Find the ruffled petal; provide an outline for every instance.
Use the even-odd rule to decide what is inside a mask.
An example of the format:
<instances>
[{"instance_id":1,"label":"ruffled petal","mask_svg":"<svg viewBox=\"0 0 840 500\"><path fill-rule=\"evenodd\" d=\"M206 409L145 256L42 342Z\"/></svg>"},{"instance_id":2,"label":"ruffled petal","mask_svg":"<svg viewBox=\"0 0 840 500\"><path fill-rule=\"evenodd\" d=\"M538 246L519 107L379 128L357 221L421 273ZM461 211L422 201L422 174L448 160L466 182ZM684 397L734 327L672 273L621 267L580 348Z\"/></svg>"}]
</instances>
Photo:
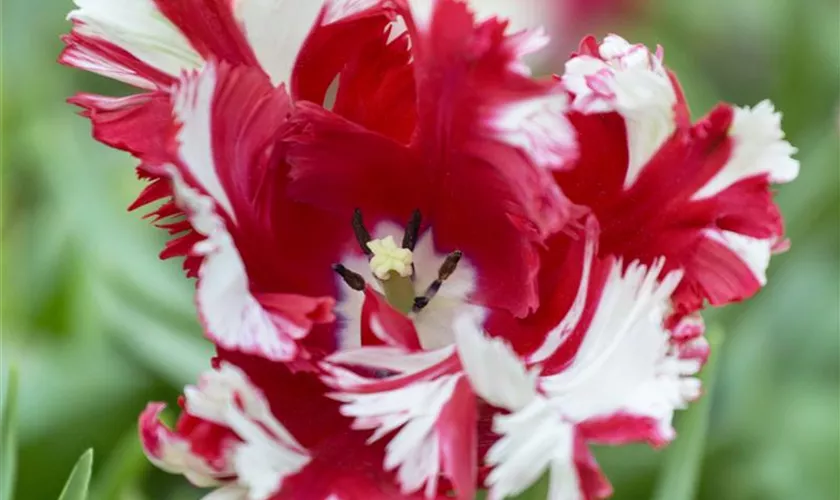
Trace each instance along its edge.
<instances>
[{"instance_id":1,"label":"ruffled petal","mask_svg":"<svg viewBox=\"0 0 840 500\"><path fill-rule=\"evenodd\" d=\"M669 269L682 269L686 274L674 298L674 321L701 308L705 300L717 306L752 296L764 283L771 252L784 247L782 220L770 192L770 183L792 181L798 173L798 163L790 156L797 151L783 138L779 115L767 101L751 109L720 105L693 127L687 122L687 108L675 79L662 65L660 51L653 55L640 45L631 45L616 37L608 37L600 46L592 38L584 41L580 54L570 61L562 81L575 97L573 123L581 139L581 156L574 169L554 176L572 201L592 208L602 228L600 255L618 255L628 262L637 258L649 266L656 258L664 256ZM637 141L641 137L648 137L643 145Z\"/></svg>"},{"instance_id":2,"label":"ruffled petal","mask_svg":"<svg viewBox=\"0 0 840 500\"><path fill-rule=\"evenodd\" d=\"M171 78L177 78L182 71L198 68L203 62L201 57L186 38L160 8L160 3L155 0L75 0L76 8L67 17L74 22L73 32L64 39L67 46L60 58L61 62L123 81L136 86L153 89L171 82Z\"/></svg>"},{"instance_id":3,"label":"ruffled petal","mask_svg":"<svg viewBox=\"0 0 840 500\"><path fill-rule=\"evenodd\" d=\"M310 461L309 454L273 415L262 392L237 368L222 362L217 368L204 374L198 386L186 387L182 414L177 429L173 432L158 422L158 415L164 405L151 404L140 418L140 429L145 451L152 461L168 472L183 474L195 484L201 486L227 485L214 495L218 498L246 498L256 500L269 500L279 491L285 478L297 472Z\"/></svg>"},{"instance_id":4,"label":"ruffled petal","mask_svg":"<svg viewBox=\"0 0 840 500\"><path fill-rule=\"evenodd\" d=\"M538 392L539 368L534 366L530 371L526 364L507 343L500 339L486 337L471 318L464 317L459 320L458 331L459 354L466 374L476 394L505 413L496 412L492 424L494 441L485 455L485 462L491 467L485 481L492 499L501 499L521 493L548 471L550 475L549 499L556 500L602 498L611 494L611 488L601 474L574 422L567 419L549 396Z\"/></svg>"},{"instance_id":5,"label":"ruffled petal","mask_svg":"<svg viewBox=\"0 0 840 500\"><path fill-rule=\"evenodd\" d=\"M419 354L390 352L377 348L362 348L358 354L370 349L369 355L341 359L351 365L353 370L336 364L336 358L323 365L328 374L324 380L336 391L330 396L343 403L341 413L354 419L353 429L372 430L368 443L373 443L386 439L384 470L393 471L404 495L423 491L427 499L447 490L438 476L447 477L455 487L459 498L473 498L475 485L477 429L475 400L472 391L460 372L457 360L450 349L440 350L442 360L438 361L424 353ZM400 365L400 359L415 367L415 371L390 375L382 370L383 365L392 366ZM390 360L378 360L374 352ZM362 372L377 373L375 377L369 377ZM366 366L359 363L365 358L370 362ZM426 364L416 362L422 359Z\"/></svg>"},{"instance_id":6,"label":"ruffled petal","mask_svg":"<svg viewBox=\"0 0 840 500\"><path fill-rule=\"evenodd\" d=\"M669 306L669 298L681 279L679 271L660 276L664 264L660 261L650 269L633 262L626 268L620 261L614 264L594 316L571 364L561 372L541 378L540 387L568 420L579 423L629 415L653 420L657 424L652 428L626 429L646 432L640 435L627 435L626 440L646 440L660 445L674 437L671 421L674 410L683 408L699 394L699 381L693 377L700 369L700 362L685 366L680 358L680 348L672 343L672 337L663 325Z\"/></svg>"}]
</instances>

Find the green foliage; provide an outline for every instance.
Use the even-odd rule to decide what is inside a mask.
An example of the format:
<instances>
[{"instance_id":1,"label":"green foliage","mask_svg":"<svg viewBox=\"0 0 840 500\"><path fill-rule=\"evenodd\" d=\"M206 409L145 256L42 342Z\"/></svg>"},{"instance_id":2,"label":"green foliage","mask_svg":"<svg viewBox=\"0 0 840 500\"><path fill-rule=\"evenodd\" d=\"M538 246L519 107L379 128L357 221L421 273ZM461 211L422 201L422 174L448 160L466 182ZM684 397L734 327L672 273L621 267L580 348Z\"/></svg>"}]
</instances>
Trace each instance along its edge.
<instances>
[{"instance_id":1,"label":"green foliage","mask_svg":"<svg viewBox=\"0 0 840 500\"><path fill-rule=\"evenodd\" d=\"M87 500L88 496L88 490L92 472L93 458L93 450L89 449L80 457L73 469L66 483L58 500Z\"/></svg>"},{"instance_id":2,"label":"green foliage","mask_svg":"<svg viewBox=\"0 0 840 500\"><path fill-rule=\"evenodd\" d=\"M0 270L3 366L15 359L21 375L17 399L6 374L0 475L14 469L14 436L18 439L16 499L57 498L80 448L95 447L99 465L91 491L92 500L197 499L201 495L182 480L155 471L143 461L134 436L137 416L148 400L174 401L181 388L207 366L212 347L202 339L192 308L191 285L182 278L178 263L157 260L164 235L124 210L139 189L129 157L94 143L86 120L74 116L64 99L80 90L123 95L124 87L56 64L60 34L70 28L62 19L72 6L70 0L7 0L3 5L0 153L3 181L0 185ZM793 249L773 260L767 288L751 301L707 315L708 323L721 324L727 335L725 346L717 348L715 392L678 418L679 426L706 428L705 433L686 432L665 453L642 446L597 449L597 455L616 490L615 499L651 498L660 477L669 477L675 466L662 461L701 460L658 491L671 493L694 482L681 479L697 473L697 500L770 500L840 498L836 473L840 468L840 389L840 340L837 310L840 269L838 123L840 76L840 5L834 0L706 0L644 0L651 4L639 18L605 23L593 32L618 32L630 39L665 45L667 62L680 76L695 116L702 116L718 99L751 105L769 97L785 115L784 128L801 153L802 173L795 183L779 188L778 199L786 218ZM0 500L11 500L11 481L1 476ZM16 406L19 425L5 415Z\"/></svg>"},{"instance_id":3,"label":"green foliage","mask_svg":"<svg viewBox=\"0 0 840 500\"><path fill-rule=\"evenodd\" d=\"M677 428L678 437L665 454L665 459L653 496L653 500L691 500L695 498L702 465L702 461L708 433L711 405L716 376L716 367L719 351L722 346L723 334L719 328L711 328L708 333L708 337L712 352L702 374L704 398L697 402L681 415Z\"/></svg>"},{"instance_id":4,"label":"green foliage","mask_svg":"<svg viewBox=\"0 0 840 500\"><path fill-rule=\"evenodd\" d=\"M0 410L0 457L2 461L0 465L0 500L9 500L13 498L16 479L17 455L18 450L17 437L17 408L18 376L16 368L12 368L8 374L4 374L4 385L2 410Z\"/></svg>"}]
</instances>

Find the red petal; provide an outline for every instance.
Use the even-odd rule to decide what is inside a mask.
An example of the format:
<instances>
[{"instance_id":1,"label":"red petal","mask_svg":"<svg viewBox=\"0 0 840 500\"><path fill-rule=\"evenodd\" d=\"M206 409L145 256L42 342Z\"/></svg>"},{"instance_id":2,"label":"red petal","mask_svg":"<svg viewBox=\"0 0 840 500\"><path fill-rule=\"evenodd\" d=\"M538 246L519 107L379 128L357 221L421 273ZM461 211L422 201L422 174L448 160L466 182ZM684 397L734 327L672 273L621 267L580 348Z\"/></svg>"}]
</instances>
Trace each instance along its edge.
<instances>
[{"instance_id":1,"label":"red petal","mask_svg":"<svg viewBox=\"0 0 840 500\"><path fill-rule=\"evenodd\" d=\"M660 424L655 418L619 413L614 415L589 420L577 426L578 430L586 440L600 444L614 446L646 441L652 446L659 447L666 445L671 440L671 436L663 436L660 431Z\"/></svg>"},{"instance_id":2,"label":"red petal","mask_svg":"<svg viewBox=\"0 0 840 500\"><path fill-rule=\"evenodd\" d=\"M423 350L413 323L408 317L393 308L382 295L367 286L364 291L365 299L362 310L361 325L362 345L379 345L384 344L402 348L408 351L414 352Z\"/></svg>"},{"instance_id":3,"label":"red petal","mask_svg":"<svg viewBox=\"0 0 840 500\"><path fill-rule=\"evenodd\" d=\"M365 443L369 433L347 430L342 433L333 436L322 445L311 450L314 459L297 474L286 478L283 483L283 487L278 497L299 500L321 500L334 497L344 500L391 500L396 499L421 500L425 498L422 494L403 495L396 482L394 473L383 470L384 455L384 445L382 441L370 444ZM433 499L445 500L448 496L440 495Z\"/></svg>"},{"instance_id":4,"label":"red petal","mask_svg":"<svg viewBox=\"0 0 840 500\"><path fill-rule=\"evenodd\" d=\"M86 63L92 59L105 62L93 65L100 72L116 79L147 88L165 88L174 83L174 79L169 75L143 62L127 51L108 41L98 38L92 38L78 33L74 24L74 30L69 34L63 36L62 40L66 46L58 59L59 63L82 69L86 69L92 65Z\"/></svg>"},{"instance_id":5,"label":"red petal","mask_svg":"<svg viewBox=\"0 0 840 500\"><path fill-rule=\"evenodd\" d=\"M601 254L621 256L627 264L636 258L647 264L664 255L667 270L684 268L685 276L675 295L679 317L699 309L705 300L717 305L749 297L760 288L760 283L740 257L724 246L703 236L705 230L726 230L761 239L772 239L782 234L782 222L777 207L773 204L766 176L757 176L740 181L710 198L693 200L692 196L720 170L730 158L733 146L729 133L734 110L726 105L720 105L694 127L680 126L651 159L630 189L623 188L627 165L627 139L622 118L617 114L574 115L572 120L579 133L581 156L573 171L556 173L556 179L570 199L592 209L602 227Z\"/></svg>"},{"instance_id":6,"label":"red petal","mask_svg":"<svg viewBox=\"0 0 840 500\"><path fill-rule=\"evenodd\" d=\"M197 52L206 58L249 66L260 67L250 46L232 12L233 2L229 0L182 0L176 1L154 0L157 7L188 39Z\"/></svg>"},{"instance_id":7,"label":"red petal","mask_svg":"<svg viewBox=\"0 0 840 500\"><path fill-rule=\"evenodd\" d=\"M613 492L611 485L601 471L594 457L588 447L582 434L576 430L574 449L575 464L577 469L578 475L579 487L585 500L591 500L607 498L611 496Z\"/></svg>"},{"instance_id":8,"label":"red petal","mask_svg":"<svg viewBox=\"0 0 840 500\"><path fill-rule=\"evenodd\" d=\"M471 500L475 498L478 464L477 456L478 438L476 423L478 415L476 398L466 377L462 377L457 383L451 398L443 407L436 425L439 435L441 459L444 473L451 481L457 494L457 498L463 500Z\"/></svg>"}]
</instances>

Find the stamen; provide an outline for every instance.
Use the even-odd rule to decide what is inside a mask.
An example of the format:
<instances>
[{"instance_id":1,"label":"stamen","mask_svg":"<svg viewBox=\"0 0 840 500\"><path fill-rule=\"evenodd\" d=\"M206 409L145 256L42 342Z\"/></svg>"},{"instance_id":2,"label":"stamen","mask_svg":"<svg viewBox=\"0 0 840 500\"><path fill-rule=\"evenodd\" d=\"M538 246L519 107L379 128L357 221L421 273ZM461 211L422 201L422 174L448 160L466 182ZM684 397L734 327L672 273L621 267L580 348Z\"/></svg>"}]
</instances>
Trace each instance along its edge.
<instances>
[{"instance_id":1,"label":"stamen","mask_svg":"<svg viewBox=\"0 0 840 500\"><path fill-rule=\"evenodd\" d=\"M424 309L436 295L445 281L454 273L462 256L462 251L454 251L448 255L440 267L438 273L438 278L431 283L426 290L423 296L415 297L412 311L416 313Z\"/></svg>"},{"instance_id":2,"label":"stamen","mask_svg":"<svg viewBox=\"0 0 840 500\"><path fill-rule=\"evenodd\" d=\"M341 264L335 264L333 267L334 271L339 274L348 286L357 291L363 291L365 288L365 281L363 277L347 268Z\"/></svg>"},{"instance_id":3,"label":"stamen","mask_svg":"<svg viewBox=\"0 0 840 500\"><path fill-rule=\"evenodd\" d=\"M368 256L372 256L374 254L367 244L371 241L371 237L364 225L361 210L357 208L354 210L354 214L352 220L352 227L356 238L362 251Z\"/></svg>"},{"instance_id":4,"label":"stamen","mask_svg":"<svg viewBox=\"0 0 840 500\"><path fill-rule=\"evenodd\" d=\"M406 227L402 242L402 248L413 251L416 244L421 223L421 213L419 210L415 210L412 215Z\"/></svg>"},{"instance_id":5,"label":"stamen","mask_svg":"<svg viewBox=\"0 0 840 500\"><path fill-rule=\"evenodd\" d=\"M393 237L389 236L383 239L370 240L367 245L372 254L370 261L370 267L374 275L379 279L385 281L390 279L395 275L405 278L411 276L413 257L411 250L404 248L397 247Z\"/></svg>"}]
</instances>

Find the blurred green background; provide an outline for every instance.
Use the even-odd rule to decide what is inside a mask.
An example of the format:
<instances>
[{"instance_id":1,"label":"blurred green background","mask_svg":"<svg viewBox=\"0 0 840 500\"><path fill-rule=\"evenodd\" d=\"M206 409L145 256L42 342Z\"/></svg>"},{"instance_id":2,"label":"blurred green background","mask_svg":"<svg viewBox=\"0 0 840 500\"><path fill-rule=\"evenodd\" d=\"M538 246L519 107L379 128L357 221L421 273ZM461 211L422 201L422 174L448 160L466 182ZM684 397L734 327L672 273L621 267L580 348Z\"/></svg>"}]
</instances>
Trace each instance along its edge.
<instances>
[{"instance_id":1,"label":"blurred green background","mask_svg":"<svg viewBox=\"0 0 840 500\"><path fill-rule=\"evenodd\" d=\"M126 90L101 78L56 65L60 34L70 29L63 16L72 8L69 0L5 0L2 19L2 261L2 356L4 385L10 364L20 367L17 499L56 499L77 457L89 446L96 450L93 490L97 499L190 499L199 496L181 480L152 470L140 453L135 430L136 417L148 400L174 401L181 387L203 369L212 349L202 339L194 317L190 286L181 276L177 263L157 260L164 235L124 210L140 187L130 158L93 142L88 124L63 100L78 90L120 94ZM795 183L779 188L778 200L786 216L793 249L772 261L769 286L752 301L706 315L708 322L722 325L727 338L719 354L718 384L713 396L698 498L711 500L840 499L840 376L839 217L840 11L837 0L653 0L637 12L590 27L594 33L618 32L627 38L665 46L667 62L680 77L697 117L721 99L745 106L769 97L784 114L784 127L792 143L800 148L801 176ZM650 498L664 453L640 446L598 451L598 456L615 486L617 499Z\"/></svg>"}]
</instances>

